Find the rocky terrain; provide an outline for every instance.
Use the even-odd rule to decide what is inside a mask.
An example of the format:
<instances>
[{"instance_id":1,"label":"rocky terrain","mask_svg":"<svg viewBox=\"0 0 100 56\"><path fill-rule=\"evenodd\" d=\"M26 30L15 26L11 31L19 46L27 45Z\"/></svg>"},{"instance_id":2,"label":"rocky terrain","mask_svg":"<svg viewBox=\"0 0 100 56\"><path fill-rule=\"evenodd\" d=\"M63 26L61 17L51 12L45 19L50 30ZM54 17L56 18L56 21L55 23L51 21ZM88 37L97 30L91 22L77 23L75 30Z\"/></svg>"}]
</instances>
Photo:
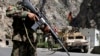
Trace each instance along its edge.
<instances>
[{"instance_id":1,"label":"rocky terrain","mask_svg":"<svg viewBox=\"0 0 100 56\"><path fill-rule=\"evenodd\" d=\"M100 1L98 0L84 0L81 5L80 7L80 11L76 17L74 18L77 19L73 22L77 21L75 22L78 22L77 26L78 24L78 27L86 28L84 27L91 28L96 28L100 30L100 22L99 24L100 18L99 20L100 16L100 2L99 4Z\"/></svg>"},{"instance_id":2,"label":"rocky terrain","mask_svg":"<svg viewBox=\"0 0 100 56\"><path fill-rule=\"evenodd\" d=\"M100 18L99 20L100 16L100 0L30 0L34 5L36 7L45 14L52 26L54 24L56 25L58 29L61 29L69 25L69 21L68 23L67 19L69 12L72 12L72 15L73 19L71 23L71 26L77 27L81 28L79 27L85 28L89 28L93 27L91 28L96 28L100 30ZM7 18L5 14L6 14L5 11L8 5L10 4L14 5L18 0L14 1L16 0L0 0L0 38L5 37L9 37L7 38L11 37L12 32L12 28L11 23L12 25L13 20L9 18Z\"/></svg>"}]
</instances>

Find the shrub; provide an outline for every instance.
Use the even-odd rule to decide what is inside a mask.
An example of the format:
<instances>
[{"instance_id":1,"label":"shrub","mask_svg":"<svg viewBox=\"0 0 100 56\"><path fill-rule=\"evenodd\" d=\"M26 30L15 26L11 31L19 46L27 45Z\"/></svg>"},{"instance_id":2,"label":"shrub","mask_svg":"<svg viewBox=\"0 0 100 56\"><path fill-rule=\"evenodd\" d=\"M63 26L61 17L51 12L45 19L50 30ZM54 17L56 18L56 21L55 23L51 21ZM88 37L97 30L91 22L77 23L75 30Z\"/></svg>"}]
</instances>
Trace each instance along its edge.
<instances>
[{"instance_id":1,"label":"shrub","mask_svg":"<svg viewBox=\"0 0 100 56\"><path fill-rule=\"evenodd\" d=\"M38 43L37 46L39 48L47 48L48 47L48 43L44 42L40 43Z\"/></svg>"},{"instance_id":2,"label":"shrub","mask_svg":"<svg viewBox=\"0 0 100 56\"><path fill-rule=\"evenodd\" d=\"M38 43L37 46L39 48L48 48L48 43L46 42L40 42L42 43ZM53 48L58 48L59 46L59 44L53 44Z\"/></svg>"}]
</instances>

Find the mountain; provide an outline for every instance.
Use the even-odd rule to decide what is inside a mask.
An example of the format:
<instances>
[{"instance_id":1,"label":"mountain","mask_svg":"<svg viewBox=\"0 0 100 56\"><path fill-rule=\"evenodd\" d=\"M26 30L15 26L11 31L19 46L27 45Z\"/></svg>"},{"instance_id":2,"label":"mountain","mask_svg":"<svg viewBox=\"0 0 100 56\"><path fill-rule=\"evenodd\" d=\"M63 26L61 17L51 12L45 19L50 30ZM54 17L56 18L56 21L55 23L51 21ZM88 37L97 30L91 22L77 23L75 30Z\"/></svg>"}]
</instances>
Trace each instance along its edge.
<instances>
[{"instance_id":1,"label":"mountain","mask_svg":"<svg viewBox=\"0 0 100 56\"><path fill-rule=\"evenodd\" d=\"M38 8L38 9L44 13L44 16L45 14L48 20L51 24L52 25L56 25L58 29L62 29L68 27L66 26L70 25L74 27L77 27L82 28L80 27L85 28L96 28L100 30L100 18L99 20L100 16L100 0L30 0L34 6ZM0 36L3 37L1 36L7 37L11 37L12 33L12 25L11 27L13 20L7 17L6 17L5 13L6 13L5 11L8 5L11 4L13 5L18 1L20 0L0 0L0 13L1 11L0 16ZM71 11L72 13L72 18L71 25L68 20L68 15Z\"/></svg>"},{"instance_id":2,"label":"mountain","mask_svg":"<svg viewBox=\"0 0 100 56\"><path fill-rule=\"evenodd\" d=\"M99 24L100 20L100 2L99 4L100 0L83 0L83 1L80 7L80 11L76 17L74 19L76 20L72 22L74 22L74 23L78 22L77 25L78 27L87 28L96 28L100 30L100 22Z\"/></svg>"}]
</instances>

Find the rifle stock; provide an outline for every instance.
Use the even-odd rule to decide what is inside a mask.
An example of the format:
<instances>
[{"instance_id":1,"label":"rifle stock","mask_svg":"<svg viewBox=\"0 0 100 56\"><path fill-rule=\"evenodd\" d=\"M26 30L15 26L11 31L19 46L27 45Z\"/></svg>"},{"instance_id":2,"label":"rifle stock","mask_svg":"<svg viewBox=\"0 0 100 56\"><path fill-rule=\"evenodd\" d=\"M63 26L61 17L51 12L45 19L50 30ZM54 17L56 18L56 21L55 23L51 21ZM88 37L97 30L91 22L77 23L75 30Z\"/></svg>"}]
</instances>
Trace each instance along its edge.
<instances>
[{"instance_id":1,"label":"rifle stock","mask_svg":"<svg viewBox=\"0 0 100 56\"><path fill-rule=\"evenodd\" d=\"M32 28L33 28L33 30L36 30L38 27L39 26L45 23L49 28L50 30L50 32L54 39L57 40L62 47L66 52L68 55L69 56L70 56L70 55L65 47L62 42L57 35L52 28L48 23L49 22L45 22L47 21L43 18L47 18L40 13L38 13L34 6L31 4L29 0L23 0L23 6L30 10L31 12L36 14L38 16L39 20L36 24L34 24ZM36 28L34 28L34 27L35 27Z\"/></svg>"}]
</instances>

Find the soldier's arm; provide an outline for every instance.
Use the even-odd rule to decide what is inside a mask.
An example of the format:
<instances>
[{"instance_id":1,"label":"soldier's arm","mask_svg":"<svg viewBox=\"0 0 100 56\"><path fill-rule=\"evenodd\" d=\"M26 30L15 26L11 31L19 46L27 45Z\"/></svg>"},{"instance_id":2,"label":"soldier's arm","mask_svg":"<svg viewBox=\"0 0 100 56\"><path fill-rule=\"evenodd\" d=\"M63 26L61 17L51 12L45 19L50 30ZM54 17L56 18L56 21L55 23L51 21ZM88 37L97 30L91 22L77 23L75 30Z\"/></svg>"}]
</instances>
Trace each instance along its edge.
<instances>
[{"instance_id":1,"label":"soldier's arm","mask_svg":"<svg viewBox=\"0 0 100 56\"><path fill-rule=\"evenodd\" d=\"M9 6L6 11L6 15L9 17L17 16L20 17L26 17L28 13L27 11L18 10L17 8L13 6Z\"/></svg>"},{"instance_id":2,"label":"soldier's arm","mask_svg":"<svg viewBox=\"0 0 100 56\"><path fill-rule=\"evenodd\" d=\"M6 11L6 15L9 17L12 17L16 12L17 8L13 6L9 6Z\"/></svg>"},{"instance_id":3,"label":"soldier's arm","mask_svg":"<svg viewBox=\"0 0 100 56\"><path fill-rule=\"evenodd\" d=\"M37 16L33 13L26 11L20 10L15 7L11 6L10 5L6 11L6 15L9 17L17 16L22 18L26 18L28 16L31 20L36 21L37 20Z\"/></svg>"}]
</instances>

